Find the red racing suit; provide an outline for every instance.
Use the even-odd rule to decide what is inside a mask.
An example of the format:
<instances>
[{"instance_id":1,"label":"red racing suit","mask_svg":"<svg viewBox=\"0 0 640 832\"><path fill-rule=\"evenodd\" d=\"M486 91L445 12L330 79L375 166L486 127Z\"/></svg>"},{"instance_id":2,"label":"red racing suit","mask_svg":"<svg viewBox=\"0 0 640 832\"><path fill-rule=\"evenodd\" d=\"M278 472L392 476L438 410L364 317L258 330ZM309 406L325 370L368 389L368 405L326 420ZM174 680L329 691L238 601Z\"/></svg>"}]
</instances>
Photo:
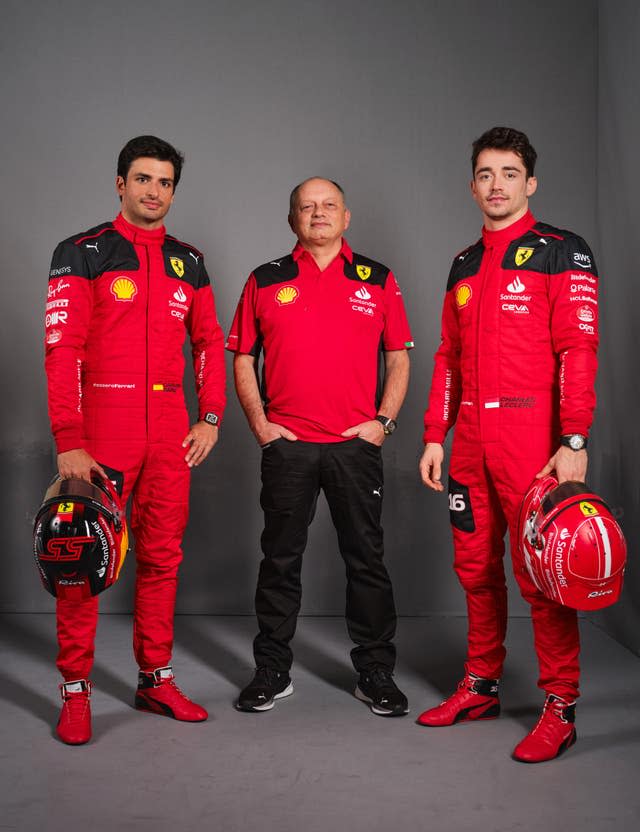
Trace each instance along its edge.
<instances>
[{"instance_id":1,"label":"red racing suit","mask_svg":"<svg viewBox=\"0 0 640 832\"><path fill-rule=\"evenodd\" d=\"M150 232L132 225L119 215L116 219L61 242L54 253L48 285L45 344L50 419L58 453L83 447L100 463L123 474L123 504L132 492L131 528L134 534L137 563L134 620L134 654L142 671L169 665L173 639L173 619L178 567L182 557L181 543L188 516L189 471L182 442L190 429L183 391L183 345L187 331L191 339L200 418L211 411L221 418L225 404L225 373L222 330L217 320L213 294L200 251L165 234L164 227ZM92 665L98 608L97 599L57 601L59 653L57 665L66 680L88 677Z\"/></svg>"},{"instance_id":2,"label":"red racing suit","mask_svg":"<svg viewBox=\"0 0 640 832\"><path fill-rule=\"evenodd\" d=\"M507 597L503 564L505 531L509 529L514 572L522 594L531 606L535 645L540 668L539 686L568 700L578 696L579 646L576 612L544 598L530 579L517 540L517 518L522 497L534 476L557 450L561 434L588 434L595 404L594 381L596 376L598 335L597 275L593 256L582 238L539 222L529 213L499 232L483 229L482 238L455 258L450 274L443 308L441 344L437 352L425 422L424 442L443 443L448 430L456 424L450 463L449 504L455 551L455 570L466 593L469 624L467 670L487 679L501 677L507 617Z\"/></svg>"}]
</instances>

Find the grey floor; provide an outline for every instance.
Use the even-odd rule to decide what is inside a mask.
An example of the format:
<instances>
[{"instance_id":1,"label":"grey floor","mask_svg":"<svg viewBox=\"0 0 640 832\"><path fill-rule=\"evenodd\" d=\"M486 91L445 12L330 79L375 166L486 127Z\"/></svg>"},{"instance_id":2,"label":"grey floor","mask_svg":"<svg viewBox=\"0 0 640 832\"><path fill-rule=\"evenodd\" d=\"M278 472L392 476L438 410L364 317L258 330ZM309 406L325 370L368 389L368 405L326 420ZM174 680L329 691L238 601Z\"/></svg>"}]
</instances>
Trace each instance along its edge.
<instances>
[{"instance_id":1,"label":"grey floor","mask_svg":"<svg viewBox=\"0 0 640 832\"><path fill-rule=\"evenodd\" d=\"M466 625L464 618L403 618L399 625L397 679L410 698L412 714L400 719L380 719L351 696L354 681L342 619L302 618L295 642L294 695L266 714L243 714L232 709L235 693L252 672L250 644L255 622L249 618L178 616L174 665L181 686L211 711L208 723L188 725L136 711L131 706L136 673L130 650L131 621L127 616L102 616L93 679L94 740L85 747L65 747L51 733L59 708L52 615L7 615L2 617L0 664L0 778L1 797L0 830L156 832L214 830L218 832L338 832L426 830L430 832L573 832L636 831L640 826L640 661L588 622L582 622L584 682L578 713L578 743L558 761L532 767L512 762L509 751L535 722L542 699L537 687L529 621L517 618L509 622L509 660L503 683L503 715L499 720L440 729L417 728L413 720L423 708L439 702L460 676Z\"/></svg>"}]
</instances>

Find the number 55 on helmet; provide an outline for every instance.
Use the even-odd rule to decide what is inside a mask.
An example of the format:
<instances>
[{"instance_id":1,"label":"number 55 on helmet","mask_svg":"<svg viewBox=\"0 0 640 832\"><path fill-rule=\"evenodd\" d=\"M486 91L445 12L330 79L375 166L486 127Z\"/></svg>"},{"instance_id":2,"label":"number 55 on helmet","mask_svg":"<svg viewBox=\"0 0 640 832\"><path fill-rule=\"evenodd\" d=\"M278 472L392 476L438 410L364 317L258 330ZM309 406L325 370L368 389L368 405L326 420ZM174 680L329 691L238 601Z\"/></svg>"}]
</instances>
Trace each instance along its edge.
<instances>
[{"instance_id":1,"label":"number 55 on helmet","mask_svg":"<svg viewBox=\"0 0 640 832\"><path fill-rule=\"evenodd\" d=\"M117 580L128 550L128 530L118 494L113 484L94 473L91 483L77 478L65 479L56 476L47 490L42 504L36 515L34 526L34 557L45 589L59 599L79 600L99 594Z\"/></svg>"}]
</instances>

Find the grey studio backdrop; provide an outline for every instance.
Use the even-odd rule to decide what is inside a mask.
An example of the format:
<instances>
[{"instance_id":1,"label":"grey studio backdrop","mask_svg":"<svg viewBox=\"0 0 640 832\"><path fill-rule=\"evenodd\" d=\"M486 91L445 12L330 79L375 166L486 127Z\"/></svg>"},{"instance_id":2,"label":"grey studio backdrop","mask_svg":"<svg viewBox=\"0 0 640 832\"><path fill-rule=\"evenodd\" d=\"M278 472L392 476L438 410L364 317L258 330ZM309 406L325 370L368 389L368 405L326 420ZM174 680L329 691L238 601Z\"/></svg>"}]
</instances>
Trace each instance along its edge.
<instances>
[{"instance_id":1,"label":"grey studio backdrop","mask_svg":"<svg viewBox=\"0 0 640 832\"><path fill-rule=\"evenodd\" d=\"M401 285L415 337L410 391L395 435L385 444L385 518L387 558L401 615L465 614L464 601L454 576L446 497L425 492L417 476L423 413L439 330L440 306L452 255L479 236L480 217L468 194L470 141L494 123L513 124L528 132L539 153L539 191L531 205L539 218L576 230L593 245L604 279L600 403L591 451L591 482L616 506L630 541L631 559L623 602L597 620L638 653L640 581L636 562L639 509L635 322L638 308L637 237L631 203L638 187L639 115L629 102L638 101L638 10L635 3L582 0L527 2L346 1L198 2L169 3L164 0L95 4L65 0L55 3L3 2L2 49L4 196L2 207L1 452L4 567L0 590L0 611L51 611L54 603L42 590L30 559L31 519L55 464L47 419L42 337L47 273L52 249L61 239L114 216L118 209L113 187L116 154L127 139L141 133L157 133L184 150L188 159L168 222L171 233L203 249L216 294L221 322L227 331L243 284L253 266L289 251L294 241L285 221L290 186L314 173L342 182L354 217L348 236L354 248L393 267ZM218 448L193 477L190 525L185 539L178 612L250 614L260 553L259 452L229 385L229 405ZM344 604L343 569L325 504L321 501L305 558L303 613L341 614ZM123 580L102 598L102 611L125 612L131 610L133 562L127 563ZM511 595L511 613L526 612L515 590Z\"/></svg>"}]
</instances>

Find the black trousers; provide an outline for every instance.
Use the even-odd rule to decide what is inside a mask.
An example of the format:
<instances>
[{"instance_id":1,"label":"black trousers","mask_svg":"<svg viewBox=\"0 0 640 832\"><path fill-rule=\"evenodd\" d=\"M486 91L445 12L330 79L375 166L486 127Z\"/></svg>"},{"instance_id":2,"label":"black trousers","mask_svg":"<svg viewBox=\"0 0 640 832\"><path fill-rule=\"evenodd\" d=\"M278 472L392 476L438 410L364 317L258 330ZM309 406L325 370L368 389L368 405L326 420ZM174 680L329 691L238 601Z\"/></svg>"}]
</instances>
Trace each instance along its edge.
<instances>
[{"instance_id":1,"label":"black trousers","mask_svg":"<svg viewBox=\"0 0 640 832\"><path fill-rule=\"evenodd\" d=\"M378 664L393 670L395 662L395 648L392 642L396 626L396 614L391 583L383 559L383 533L380 521L382 504L383 468L380 448L359 438L337 443L292 442L281 438L263 448L261 505L265 515L265 526L261 539L264 557L260 566L255 602L259 631L254 642L254 653L257 666L266 666L285 672L291 667L293 656L289 643L294 635L301 602L301 576L302 558L320 490L324 491L338 537L338 545L345 564L347 581L346 602L346 621L349 634L356 646L350 653L357 672Z\"/></svg>"}]
</instances>

